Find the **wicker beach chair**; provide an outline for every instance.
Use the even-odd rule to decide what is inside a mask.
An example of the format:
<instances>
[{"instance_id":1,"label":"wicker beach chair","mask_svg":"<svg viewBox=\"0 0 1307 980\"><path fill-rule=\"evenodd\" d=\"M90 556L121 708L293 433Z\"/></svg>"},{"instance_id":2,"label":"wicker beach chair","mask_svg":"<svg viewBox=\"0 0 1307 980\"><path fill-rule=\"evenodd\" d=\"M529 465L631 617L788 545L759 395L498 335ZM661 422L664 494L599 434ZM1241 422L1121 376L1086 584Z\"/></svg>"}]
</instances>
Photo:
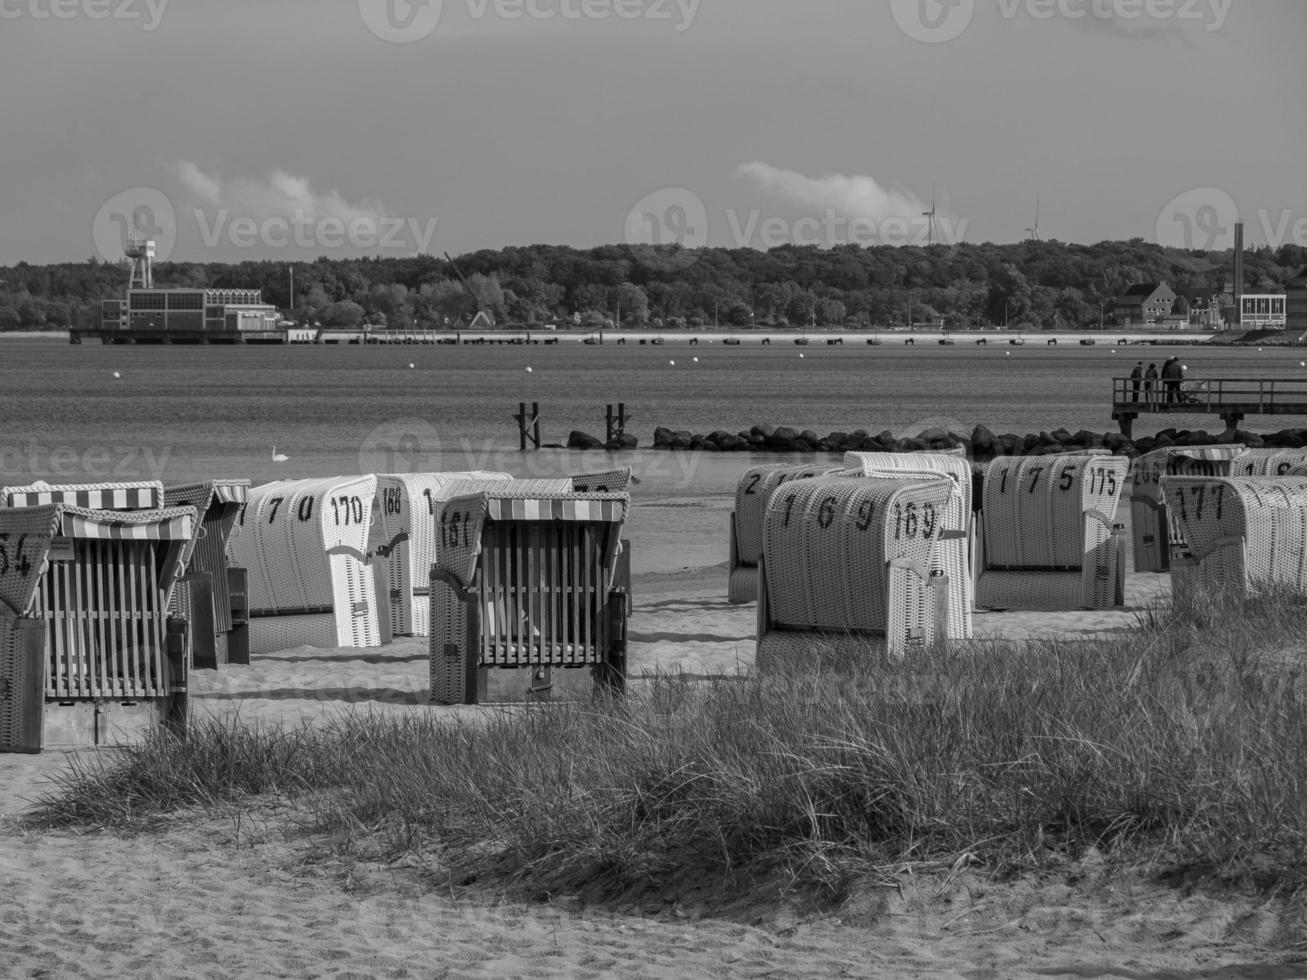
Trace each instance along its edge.
<instances>
[{"instance_id":1,"label":"wicker beach chair","mask_svg":"<svg viewBox=\"0 0 1307 980\"><path fill-rule=\"evenodd\" d=\"M972 614L974 602L973 558L974 526L972 503L972 467L967 457L951 453L852 453L845 453L844 462L850 471L861 476L887 478L949 476L960 491L951 498L935 554L933 569L948 577L949 596L948 639L964 639L972 637Z\"/></svg>"},{"instance_id":2,"label":"wicker beach chair","mask_svg":"<svg viewBox=\"0 0 1307 980\"><path fill-rule=\"evenodd\" d=\"M248 499L249 481L220 479L164 487L164 500L167 507L192 506L198 514L195 541L183 577L174 593L173 611L191 622L189 660L190 666L201 669L216 669L228 663L249 665L249 650L247 588L247 570L229 564L225 550L233 529Z\"/></svg>"},{"instance_id":3,"label":"wicker beach chair","mask_svg":"<svg viewBox=\"0 0 1307 980\"><path fill-rule=\"evenodd\" d=\"M1167 447L1144 454L1133 461L1130 473L1131 494L1130 499L1134 570L1138 572L1163 572L1169 569L1172 543L1183 543L1175 537L1181 532L1170 522L1161 488L1161 478L1170 475L1229 475L1232 460L1245 451L1241 444L1200 447Z\"/></svg>"},{"instance_id":4,"label":"wicker beach chair","mask_svg":"<svg viewBox=\"0 0 1307 980\"><path fill-rule=\"evenodd\" d=\"M827 659L862 658L882 644L889 656L898 657L913 647L929 645L948 636L948 577L932 569L936 559L934 551L961 488L942 473L925 478L908 475L893 479L834 476L792 481L773 492L764 520L763 558L760 565L756 668L761 674L809 669Z\"/></svg>"},{"instance_id":5,"label":"wicker beach chair","mask_svg":"<svg viewBox=\"0 0 1307 980\"><path fill-rule=\"evenodd\" d=\"M516 481L478 493L451 498L438 506L436 560L430 575L430 672L432 701L450 705L506 700L544 700L594 689L621 690L624 686L627 603L617 577L620 534L630 503L626 493L532 492Z\"/></svg>"},{"instance_id":6,"label":"wicker beach chair","mask_svg":"<svg viewBox=\"0 0 1307 980\"><path fill-rule=\"evenodd\" d=\"M135 742L160 726L184 734L187 710L186 621L168 616L171 594L183 571L197 516L192 507L136 511L106 511L57 503L40 506L0 509L0 751L40 752L42 748L94 746Z\"/></svg>"},{"instance_id":7,"label":"wicker beach chair","mask_svg":"<svg viewBox=\"0 0 1307 980\"><path fill-rule=\"evenodd\" d=\"M381 643L374 578L368 546L377 481L373 475L272 482L252 489L227 545L228 561L247 570L251 653L265 653L302 645L317 647L375 647Z\"/></svg>"},{"instance_id":8,"label":"wicker beach chair","mask_svg":"<svg viewBox=\"0 0 1307 980\"><path fill-rule=\"evenodd\" d=\"M1260 477L1164 477L1161 484L1170 511L1183 533L1184 545L1177 545L1171 559L1173 592L1178 600L1200 599L1210 591L1242 598L1268 588L1286 588L1297 593L1307 593L1307 476Z\"/></svg>"},{"instance_id":9,"label":"wicker beach chair","mask_svg":"<svg viewBox=\"0 0 1307 980\"><path fill-rule=\"evenodd\" d=\"M1049 611L1108 608L1123 603L1125 573L1119 526L1115 524L1116 509L1126 481L1127 460L1103 455L1063 454L1047 456L997 458L988 465L984 481L976 599L978 609L1017 609Z\"/></svg>"},{"instance_id":10,"label":"wicker beach chair","mask_svg":"<svg viewBox=\"0 0 1307 980\"><path fill-rule=\"evenodd\" d=\"M371 544L373 554L384 561L374 561L374 569L385 574L385 581L378 580L376 588L381 605L381 617L392 635L427 636L429 629L429 574L436 557L437 541L435 518L437 507L452 496L472 492L512 478L508 473L476 472L377 475L378 520L374 520Z\"/></svg>"},{"instance_id":11,"label":"wicker beach chair","mask_svg":"<svg viewBox=\"0 0 1307 980\"><path fill-rule=\"evenodd\" d=\"M1229 476L1284 476L1289 474L1296 466L1307 465L1307 449L1259 448L1251 448L1245 450L1231 460L1228 471Z\"/></svg>"},{"instance_id":12,"label":"wicker beach chair","mask_svg":"<svg viewBox=\"0 0 1307 980\"><path fill-rule=\"evenodd\" d=\"M758 596L758 566L762 555L763 523L769 499L778 487L788 482L836 473L842 468L836 464L819 463L799 465L765 464L746 470L737 487L735 508L730 519L730 549L728 591L728 602L742 604L756 600Z\"/></svg>"}]
</instances>

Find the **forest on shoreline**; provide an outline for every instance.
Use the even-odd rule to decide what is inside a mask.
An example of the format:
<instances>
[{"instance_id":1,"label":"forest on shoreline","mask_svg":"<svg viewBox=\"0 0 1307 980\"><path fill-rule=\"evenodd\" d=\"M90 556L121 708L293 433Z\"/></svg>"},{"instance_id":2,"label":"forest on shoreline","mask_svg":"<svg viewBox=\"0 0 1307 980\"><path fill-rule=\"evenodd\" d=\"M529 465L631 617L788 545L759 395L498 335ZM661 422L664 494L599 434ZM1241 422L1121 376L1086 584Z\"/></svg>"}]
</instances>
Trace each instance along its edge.
<instances>
[{"instance_id":1,"label":"forest on shoreline","mask_svg":"<svg viewBox=\"0 0 1307 980\"><path fill-rule=\"evenodd\" d=\"M256 289L296 321L348 327L366 322L398 329L452 327L468 323L480 307L501 324L697 328L716 324L737 329L801 326L870 328L912 323L958 328L1002 323L1025 329L1067 329L1111 324L1115 300L1134 283L1165 281L1180 297L1219 294L1231 279L1233 253L1175 249L1136 240L1085 245L1048 241L924 246L782 246L771 250L614 245L585 249L544 245L475 251L449 260L433 256L353 258L320 257L314 261L171 262L155 264L156 286ZM0 267L0 331L98 327L100 300L122 297L127 279L126 263L87 262ZM1307 247L1288 243L1278 248L1251 249L1245 253L1245 291L1278 292L1307 266Z\"/></svg>"}]
</instances>

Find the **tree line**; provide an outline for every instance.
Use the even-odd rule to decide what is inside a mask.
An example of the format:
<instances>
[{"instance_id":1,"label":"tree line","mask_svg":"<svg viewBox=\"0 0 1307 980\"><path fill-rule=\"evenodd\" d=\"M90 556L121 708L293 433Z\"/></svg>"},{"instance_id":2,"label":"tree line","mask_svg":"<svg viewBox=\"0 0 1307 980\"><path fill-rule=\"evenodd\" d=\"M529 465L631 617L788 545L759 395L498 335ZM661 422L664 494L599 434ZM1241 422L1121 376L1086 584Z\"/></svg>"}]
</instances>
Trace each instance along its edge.
<instances>
[{"instance_id":1,"label":"tree line","mask_svg":"<svg viewBox=\"0 0 1307 980\"><path fill-rule=\"evenodd\" d=\"M672 329L719 325L738 329L793 326L891 326L914 322L957 328L994 324L1032 329L1110 326L1116 299L1132 284L1165 280L1180 296L1217 294L1230 281L1233 253L1168 248L1136 240L1083 245L1049 241L896 247L784 246L770 250L611 245L585 249L547 245L476 251L448 260L428 255L400 258L320 258L310 262L156 263L155 284L180 287L254 288L295 321L350 327L366 322L401 329L460 326L484 309L503 325L645 326ZM123 296L128 267L93 259L80 263L0 267L0 331L98 326L100 300ZM1245 291L1278 292L1307 265L1307 248L1291 244L1250 250L1245 255Z\"/></svg>"}]
</instances>

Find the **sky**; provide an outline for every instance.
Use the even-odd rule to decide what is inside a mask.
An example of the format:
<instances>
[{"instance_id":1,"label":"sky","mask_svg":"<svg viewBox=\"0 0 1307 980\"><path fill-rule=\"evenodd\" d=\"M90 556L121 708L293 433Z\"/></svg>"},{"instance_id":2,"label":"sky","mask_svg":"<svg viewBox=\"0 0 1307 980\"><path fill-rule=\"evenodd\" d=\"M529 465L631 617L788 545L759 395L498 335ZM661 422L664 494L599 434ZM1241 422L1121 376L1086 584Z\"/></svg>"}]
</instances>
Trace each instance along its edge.
<instances>
[{"instance_id":1,"label":"sky","mask_svg":"<svg viewBox=\"0 0 1307 980\"><path fill-rule=\"evenodd\" d=\"M1252 245L1307 244L1306 4L1299 0L421 0L0 0L0 264L118 259L129 231L153 238L160 258L192 262L439 253L542 243L587 247L609 243L741 246L1015 242L1032 236L1085 243L1136 238L1193 248L1228 248L1238 216Z\"/></svg>"}]
</instances>

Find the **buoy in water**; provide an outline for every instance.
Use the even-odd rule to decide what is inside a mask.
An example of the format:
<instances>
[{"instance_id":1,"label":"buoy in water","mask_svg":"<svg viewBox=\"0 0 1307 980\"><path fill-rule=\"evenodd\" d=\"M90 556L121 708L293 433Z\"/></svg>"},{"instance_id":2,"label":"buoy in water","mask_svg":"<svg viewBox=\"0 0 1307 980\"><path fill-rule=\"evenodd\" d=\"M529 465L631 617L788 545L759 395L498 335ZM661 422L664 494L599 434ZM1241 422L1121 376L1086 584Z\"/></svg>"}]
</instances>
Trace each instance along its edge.
<instances>
[{"instance_id":1,"label":"buoy in water","mask_svg":"<svg viewBox=\"0 0 1307 980\"><path fill-rule=\"evenodd\" d=\"M525 373L533 373L533 369L530 365L525 368Z\"/></svg>"},{"instance_id":2,"label":"buoy in water","mask_svg":"<svg viewBox=\"0 0 1307 980\"><path fill-rule=\"evenodd\" d=\"M669 360L669 365L674 367L676 363L675 360Z\"/></svg>"},{"instance_id":3,"label":"buoy in water","mask_svg":"<svg viewBox=\"0 0 1307 980\"><path fill-rule=\"evenodd\" d=\"M114 377L113 378L117 379L121 377L120 373L118 371L114 371L112 375Z\"/></svg>"},{"instance_id":4,"label":"buoy in water","mask_svg":"<svg viewBox=\"0 0 1307 980\"><path fill-rule=\"evenodd\" d=\"M408 366L410 370L415 368L415 364L411 362L410 362Z\"/></svg>"}]
</instances>

